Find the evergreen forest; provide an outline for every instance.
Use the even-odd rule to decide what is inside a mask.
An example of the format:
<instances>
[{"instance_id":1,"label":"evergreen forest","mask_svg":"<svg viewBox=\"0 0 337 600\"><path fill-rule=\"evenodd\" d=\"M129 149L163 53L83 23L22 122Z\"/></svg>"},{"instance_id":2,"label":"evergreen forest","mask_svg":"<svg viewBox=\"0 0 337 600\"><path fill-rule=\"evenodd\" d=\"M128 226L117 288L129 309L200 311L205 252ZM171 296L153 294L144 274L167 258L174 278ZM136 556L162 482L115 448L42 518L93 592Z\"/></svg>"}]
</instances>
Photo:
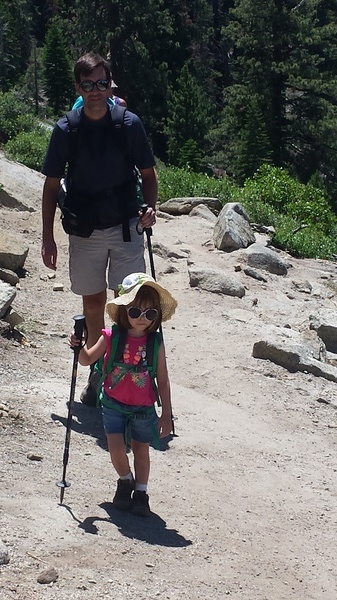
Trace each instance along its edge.
<instances>
[{"instance_id":1,"label":"evergreen forest","mask_svg":"<svg viewBox=\"0 0 337 600\"><path fill-rule=\"evenodd\" d=\"M141 0L0 0L0 143L8 142L17 132L17 125L10 127L9 108L13 111L20 100L21 131L28 130L29 114L33 111L40 121L46 118L51 122L71 107L75 97L72 71L74 63L81 54L92 49L109 58L114 79L118 86L118 94L127 100L128 108L142 117L156 157L162 163L195 172L228 177L235 186L243 186L269 167L268 177L272 177L275 169L283 169L301 185L310 185L319 190L335 213L337 206L337 2L333 0Z\"/></svg>"}]
</instances>

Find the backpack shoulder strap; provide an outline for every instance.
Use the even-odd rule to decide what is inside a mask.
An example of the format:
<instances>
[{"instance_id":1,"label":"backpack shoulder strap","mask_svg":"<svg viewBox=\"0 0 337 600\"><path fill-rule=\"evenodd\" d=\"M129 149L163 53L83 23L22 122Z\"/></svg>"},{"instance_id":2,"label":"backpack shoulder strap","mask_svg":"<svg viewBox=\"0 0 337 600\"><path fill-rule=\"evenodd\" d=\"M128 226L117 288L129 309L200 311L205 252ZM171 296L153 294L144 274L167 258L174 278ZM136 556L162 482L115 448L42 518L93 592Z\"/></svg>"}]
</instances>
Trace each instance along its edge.
<instances>
[{"instance_id":1,"label":"backpack shoulder strap","mask_svg":"<svg viewBox=\"0 0 337 600\"><path fill-rule=\"evenodd\" d=\"M78 155L78 151L80 142L80 137L79 132L82 119L83 108L79 108L67 112L65 116L67 120L69 137L69 146L68 169L68 178L70 175Z\"/></svg>"},{"instance_id":2,"label":"backpack shoulder strap","mask_svg":"<svg viewBox=\"0 0 337 600\"><path fill-rule=\"evenodd\" d=\"M79 127L81 122L82 117L83 107L69 111L65 114L68 124L68 129L70 133L77 133Z\"/></svg>"},{"instance_id":3,"label":"backpack shoulder strap","mask_svg":"<svg viewBox=\"0 0 337 600\"><path fill-rule=\"evenodd\" d=\"M119 105L113 105L109 107L111 118L111 122L112 132L117 142L120 149L124 155L128 158L128 162L131 164L130 154L128 148L126 136L125 134L124 123L126 108Z\"/></svg>"},{"instance_id":4,"label":"backpack shoulder strap","mask_svg":"<svg viewBox=\"0 0 337 600\"><path fill-rule=\"evenodd\" d=\"M112 327L112 336L111 347L110 351L104 370L104 375L106 375L112 371L115 362L122 362L123 354L125 346L126 340L126 336L127 332L124 328L120 328L118 325L114 324Z\"/></svg>"},{"instance_id":5,"label":"backpack shoulder strap","mask_svg":"<svg viewBox=\"0 0 337 600\"><path fill-rule=\"evenodd\" d=\"M124 124L124 120L126 109L127 108L116 104L109 106L110 113L111 115L111 119L113 126L115 130L119 130L123 128Z\"/></svg>"},{"instance_id":6,"label":"backpack shoulder strap","mask_svg":"<svg viewBox=\"0 0 337 600\"><path fill-rule=\"evenodd\" d=\"M158 358L158 354L159 348L162 342L162 336L160 332L152 332L148 334L147 340L146 351L146 356L147 364L152 379L156 377L157 369Z\"/></svg>"}]
</instances>

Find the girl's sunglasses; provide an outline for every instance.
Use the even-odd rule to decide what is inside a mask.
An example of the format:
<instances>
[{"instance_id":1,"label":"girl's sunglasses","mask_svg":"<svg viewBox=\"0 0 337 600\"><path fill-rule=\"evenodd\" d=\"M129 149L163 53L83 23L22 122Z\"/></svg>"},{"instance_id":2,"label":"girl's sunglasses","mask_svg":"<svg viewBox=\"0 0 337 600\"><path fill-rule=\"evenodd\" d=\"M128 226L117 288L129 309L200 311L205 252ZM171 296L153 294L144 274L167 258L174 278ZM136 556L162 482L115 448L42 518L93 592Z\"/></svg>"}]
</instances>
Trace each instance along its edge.
<instances>
[{"instance_id":1,"label":"girl's sunglasses","mask_svg":"<svg viewBox=\"0 0 337 600\"><path fill-rule=\"evenodd\" d=\"M94 89L95 85L96 87L99 91L104 91L108 89L109 85L109 80L102 79L96 80L98 81L86 80L82 81L79 85L85 93L86 92L90 92Z\"/></svg>"},{"instance_id":2,"label":"girl's sunglasses","mask_svg":"<svg viewBox=\"0 0 337 600\"><path fill-rule=\"evenodd\" d=\"M130 307L128 308L127 309L127 313L129 317L133 319L137 319L143 316L149 321L153 321L157 318L158 314L158 310L154 308L149 308L142 311L141 308L137 307Z\"/></svg>"}]
</instances>

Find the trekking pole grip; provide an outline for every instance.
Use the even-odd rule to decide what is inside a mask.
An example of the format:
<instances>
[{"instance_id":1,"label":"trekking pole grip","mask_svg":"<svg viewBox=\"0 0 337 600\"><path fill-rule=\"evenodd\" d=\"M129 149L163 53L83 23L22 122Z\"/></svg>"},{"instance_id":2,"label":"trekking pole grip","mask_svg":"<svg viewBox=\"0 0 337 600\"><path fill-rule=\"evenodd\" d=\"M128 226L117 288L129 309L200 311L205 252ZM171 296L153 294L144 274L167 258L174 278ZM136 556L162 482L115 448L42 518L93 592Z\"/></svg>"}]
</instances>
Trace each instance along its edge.
<instances>
[{"instance_id":1,"label":"trekking pole grip","mask_svg":"<svg viewBox=\"0 0 337 600\"><path fill-rule=\"evenodd\" d=\"M74 331L76 338L80 340L82 344L82 339L83 333L85 326L85 316L83 315L77 315L73 317L73 318L75 322L74 327ZM79 347L77 347L73 349L79 352L81 348L81 343Z\"/></svg>"}]
</instances>

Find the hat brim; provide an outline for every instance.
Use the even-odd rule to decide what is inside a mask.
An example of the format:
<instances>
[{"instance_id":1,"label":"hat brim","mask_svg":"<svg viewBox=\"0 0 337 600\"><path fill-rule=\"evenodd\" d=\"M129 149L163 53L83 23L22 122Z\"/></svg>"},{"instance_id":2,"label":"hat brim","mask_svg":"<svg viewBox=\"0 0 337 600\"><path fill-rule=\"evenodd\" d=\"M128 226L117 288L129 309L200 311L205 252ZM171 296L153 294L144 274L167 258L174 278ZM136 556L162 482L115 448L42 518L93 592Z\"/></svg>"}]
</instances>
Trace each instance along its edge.
<instances>
[{"instance_id":1,"label":"hat brim","mask_svg":"<svg viewBox=\"0 0 337 600\"><path fill-rule=\"evenodd\" d=\"M162 321L168 321L173 315L177 306L177 302L167 290L161 286L155 281L147 281L142 283L135 285L131 290L124 294L119 296L107 303L106 308L107 313L112 321L116 321L117 314L119 306L127 306L133 302L139 290L143 286L148 286L154 288L157 292L159 296L162 314Z\"/></svg>"}]
</instances>

